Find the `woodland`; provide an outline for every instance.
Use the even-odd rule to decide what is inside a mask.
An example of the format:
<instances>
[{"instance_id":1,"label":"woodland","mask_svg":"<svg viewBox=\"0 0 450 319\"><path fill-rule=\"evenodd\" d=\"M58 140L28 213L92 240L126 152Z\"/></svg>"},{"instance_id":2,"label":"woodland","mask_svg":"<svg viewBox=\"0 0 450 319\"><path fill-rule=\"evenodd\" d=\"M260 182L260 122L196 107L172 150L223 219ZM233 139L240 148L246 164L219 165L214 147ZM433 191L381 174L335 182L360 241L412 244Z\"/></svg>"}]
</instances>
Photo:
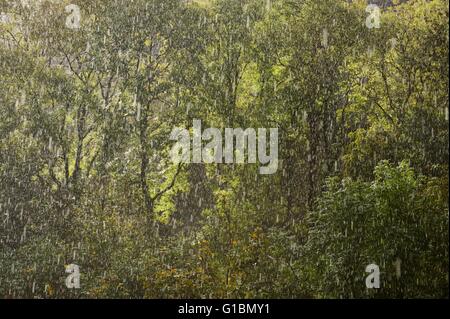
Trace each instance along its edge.
<instances>
[{"instance_id":1,"label":"woodland","mask_svg":"<svg viewBox=\"0 0 450 319\"><path fill-rule=\"evenodd\" d=\"M250 298L449 298L448 176L449 140L448 113L449 101L449 0L370 1L322 0L34 0L24 1L0 0L0 298ZM197 118L205 128L278 128L278 168L274 174L259 174L261 163L172 163L170 132L177 127L190 129ZM372 263L380 268L380 288L368 289L366 267ZM68 264L80 267L80 287L72 290L66 286Z\"/></svg>"}]
</instances>

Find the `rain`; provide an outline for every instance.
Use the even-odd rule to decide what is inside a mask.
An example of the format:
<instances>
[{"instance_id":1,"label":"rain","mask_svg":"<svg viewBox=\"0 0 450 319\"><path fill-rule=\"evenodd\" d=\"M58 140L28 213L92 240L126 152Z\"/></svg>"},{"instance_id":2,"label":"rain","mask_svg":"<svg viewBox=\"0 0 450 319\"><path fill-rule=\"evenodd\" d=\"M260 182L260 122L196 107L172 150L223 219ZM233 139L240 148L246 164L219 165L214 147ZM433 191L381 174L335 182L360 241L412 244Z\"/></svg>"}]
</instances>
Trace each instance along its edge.
<instances>
[{"instance_id":1,"label":"rain","mask_svg":"<svg viewBox=\"0 0 450 319\"><path fill-rule=\"evenodd\" d=\"M449 156L448 99L448 0L295 0L69 0L0 1L0 299L93 299L112 298L153 299L259 299L448 298L448 160ZM202 128L223 137L231 128L231 147L207 147L214 143L200 133L199 152L189 150L184 161L175 161L173 154L181 155L171 134L176 129L195 136L194 122L201 121ZM256 149L276 167L261 173L267 162L254 160ZM270 132L270 139L252 140L251 132Z\"/></svg>"}]
</instances>

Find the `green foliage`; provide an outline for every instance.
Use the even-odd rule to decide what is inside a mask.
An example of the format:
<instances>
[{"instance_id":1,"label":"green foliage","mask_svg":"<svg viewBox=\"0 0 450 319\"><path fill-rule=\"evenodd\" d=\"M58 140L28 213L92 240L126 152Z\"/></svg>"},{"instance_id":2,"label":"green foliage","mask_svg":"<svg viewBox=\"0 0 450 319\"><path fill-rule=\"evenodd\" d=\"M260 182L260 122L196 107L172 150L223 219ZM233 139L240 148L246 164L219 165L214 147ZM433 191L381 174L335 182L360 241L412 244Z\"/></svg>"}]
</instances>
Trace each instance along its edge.
<instances>
[{"instance_id":1,"label":"green foliage","mask_svg":"<svg viewBox=\"0 0 450 319\"><path fill-rule=\"evenodd\" d=\"M9 15L0 24L0 298L378 298L448 297L448 35L448 0L410 0L383 7L380 29L365 27L367 1L325 0L197 0L112 0L30 1L30 8L16 1L0 1L0 12ZM279 168L275 175L259 176L257 164L237 165L200 164L174 165L170 160L170 131L175 127L190 128L193 119L201 119L204 127L279 128ZM73 263L81 266L81 290L66 288L64 266ZM372 262L381 267L381 289L367 290L365 267ZM80 29L71 29L65 26L69 2L81 8ZM397 278L394 262L401 260L401 276Z\"/></svg>"},{"instance_id":2,"label":"green foliage","mask_svg":"<svg viewBox=\"0 0 450 319\"><path fill-rule=\"evenodd\" d=\"M397 167L393 167L386 162L381 162L375 169L375 180L370 182L330 179L327 184L327 189L318 200L317 210L309 215L310 231L306 246L307 256L311 258L308 270L310 272L312 287L321 297L360 298L368 297L401 298L425 297L441 298L447 295L448 245L448 195L442 192L434 193L440 180L416 177L413 171L405 161ZM380 266L383 286L379 291L371 291L362 284L367 276L364 272L366 266L373 263ZM401 272L397 278L395 262L401 260Z\"/></svg>"}]
</instances>

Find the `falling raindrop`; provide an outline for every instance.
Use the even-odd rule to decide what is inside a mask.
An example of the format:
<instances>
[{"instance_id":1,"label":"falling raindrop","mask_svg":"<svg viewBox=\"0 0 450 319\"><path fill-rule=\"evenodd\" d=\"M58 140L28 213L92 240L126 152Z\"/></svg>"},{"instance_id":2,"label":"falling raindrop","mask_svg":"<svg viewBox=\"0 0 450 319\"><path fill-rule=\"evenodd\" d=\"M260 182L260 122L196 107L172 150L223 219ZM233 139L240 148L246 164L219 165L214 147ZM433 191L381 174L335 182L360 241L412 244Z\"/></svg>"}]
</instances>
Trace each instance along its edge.
<instances>
[{"instance_id":1,"label":"falling raindrop","mask_svg":"<svg viewBox=\"0 0 450 319\"><path fill-rule=\"evenodd\" d=\"M322 38L321 45L325 48L329 47L328 46L328 42L329 34L327 29L325 27L322 32Z\"/></svg>"}]
</instances>

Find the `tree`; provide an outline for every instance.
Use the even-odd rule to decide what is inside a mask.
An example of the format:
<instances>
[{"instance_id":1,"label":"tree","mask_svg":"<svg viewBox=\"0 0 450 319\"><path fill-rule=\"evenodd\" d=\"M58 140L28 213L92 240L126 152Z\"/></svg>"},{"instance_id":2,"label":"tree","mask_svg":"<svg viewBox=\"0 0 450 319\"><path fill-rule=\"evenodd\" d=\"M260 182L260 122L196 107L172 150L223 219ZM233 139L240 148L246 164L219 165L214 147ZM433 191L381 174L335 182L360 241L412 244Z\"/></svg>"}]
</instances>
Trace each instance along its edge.
<instances>
[{"instance_id":1,"label":"tree","mask_svg":"<svg viewBox=\"0 0 450 319\"><path fill-rule=\"evenodd\" d=\"M372 297L395 298L441 298L446 296L448 260L448 221L447 208L448 194L444 191L448 186L445 180L415 175L413 170L405 161L394 167L384 161L375 168L375 179L371 182L356 181L349 179L339 180L335 178L328 180L327 189L318 200L317 210L309 215L310 230L304 258L308 261L305 270L312 288L321 297L357 298ZM370 290L365 287L366 266L373 263L381 268L381 288ZM401 262L400 273L396 267L397 261Z\"/></svg>"}]
</instances>

